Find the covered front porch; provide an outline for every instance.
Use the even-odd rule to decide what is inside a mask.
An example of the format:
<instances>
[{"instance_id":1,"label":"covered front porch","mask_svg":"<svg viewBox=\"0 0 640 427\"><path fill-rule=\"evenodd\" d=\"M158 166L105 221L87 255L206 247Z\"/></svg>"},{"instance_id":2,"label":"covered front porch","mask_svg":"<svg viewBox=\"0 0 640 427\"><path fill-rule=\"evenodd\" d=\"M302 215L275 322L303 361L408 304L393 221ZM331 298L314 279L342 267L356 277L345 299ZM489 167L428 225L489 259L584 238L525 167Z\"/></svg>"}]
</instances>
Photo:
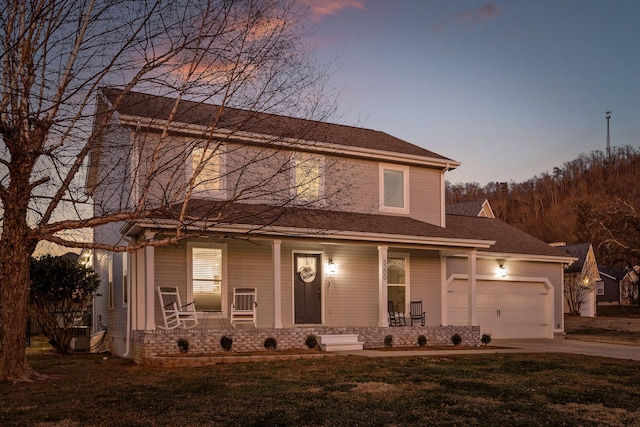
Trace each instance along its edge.
<instances>
[{"instance_id":1,"label":"covered front porch","mask_svg":"<svg viewBox=\"0 0 640 427\"><path fill-rule=\"evenodd\" d=\"M202 353L221 350L219 339L225 335L234 338L233 351L261 351L265 338L272 337L277 340L279 349L305 348L304 341L308 335L355 334L366 349L384 347L384 336L392 335L396 346L417 346L418 335L424 335L430 345L451 345L451 336L456 333L462 337L464 345L480 345L480 330L476 323L474 298L476 249L465 246L406 243L399 244L331 239L259 238L251 241L213 237L188 240L173 246L146 247L135 252L132 258L132 270L129 348L134 359L141 363L150 355L178 353L177 340L183 337L189 340L191 351ZM468 257L469 320L466 325L450 326L447 320L447 290L446 257L453 253ZM158 289L165 286L175 287L185 303L194 303L198 321L195 327L166 330ZM239 289L251 289L255 294L255 317L249 324L240 326L231 324L234 294ZM399 312L404 312L409 326L410 301L421 301L425 314L425 326L389 327L389 302ZM153 234L147 231L145 238L153 238ZM201 253L206 255L199 266Z\"/></svg>"}]
</instances>

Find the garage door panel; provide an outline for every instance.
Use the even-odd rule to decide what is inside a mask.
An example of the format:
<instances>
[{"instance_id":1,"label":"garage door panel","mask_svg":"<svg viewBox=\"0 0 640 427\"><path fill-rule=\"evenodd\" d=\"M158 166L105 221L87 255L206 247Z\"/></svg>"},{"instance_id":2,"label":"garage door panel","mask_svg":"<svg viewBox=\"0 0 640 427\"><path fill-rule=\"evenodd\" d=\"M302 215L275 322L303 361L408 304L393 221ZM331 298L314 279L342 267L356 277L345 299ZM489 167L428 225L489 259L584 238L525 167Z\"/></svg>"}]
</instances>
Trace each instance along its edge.
<instances>
[{"instance_id":1,"label":"garage door panel","mask_svg":"<svg viewBox=\"0 0 640 427\"><path fill-rule=\"evenodd\" d=\"M547 290L542 282L492 281L478 280L476 291L476 317L482 333L490 333L493 338L548 338L553 333L549 326L553 323L550 319L552 312ZM447 303L448 317L449 323L453 325L468 325L468 282L464 280L454 280L449 286Z\"/></svg>"}]
</instances>

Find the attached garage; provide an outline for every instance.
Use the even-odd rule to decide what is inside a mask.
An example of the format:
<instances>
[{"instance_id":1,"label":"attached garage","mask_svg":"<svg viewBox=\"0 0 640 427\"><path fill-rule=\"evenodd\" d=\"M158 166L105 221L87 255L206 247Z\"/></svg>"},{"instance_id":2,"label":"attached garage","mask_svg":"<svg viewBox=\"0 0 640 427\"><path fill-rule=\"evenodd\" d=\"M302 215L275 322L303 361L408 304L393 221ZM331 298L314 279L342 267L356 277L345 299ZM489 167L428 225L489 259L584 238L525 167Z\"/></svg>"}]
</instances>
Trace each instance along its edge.
<instances>
[{"instance_id":1,"label":"attached garage","mask_svg":"<svg viewBox=\"0 0 640 427\"><path fill-rule=\"evenodd\" d=\"M476 319L481 328L481 333L491 334L492 338L500 339L509 338L553 338L553 289L547 280L491 280L478 278L476 282ZM468 280L457 278L450 281L447 290L447 322L451 325L468 325Z\"/></svg>"}]
</instances>

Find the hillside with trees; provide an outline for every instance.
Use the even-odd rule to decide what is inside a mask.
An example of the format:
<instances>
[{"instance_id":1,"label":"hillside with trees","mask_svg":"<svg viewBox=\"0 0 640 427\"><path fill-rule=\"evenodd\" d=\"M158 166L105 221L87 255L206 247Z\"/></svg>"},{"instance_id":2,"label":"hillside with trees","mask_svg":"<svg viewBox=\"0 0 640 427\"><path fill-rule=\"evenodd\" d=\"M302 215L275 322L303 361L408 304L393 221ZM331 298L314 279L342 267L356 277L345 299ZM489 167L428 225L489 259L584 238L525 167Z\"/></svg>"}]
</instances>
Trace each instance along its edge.
<instances>
[{"instance_id":1,"label":"hillside with trees","mask_svg":"<svg viewBox=\"0 0 640 427\"><path fill-rule=\"evenodd\" d=\"M446 203L454 203L488 198L496 217L547 242L563 241L568 243L589 242L593 244L599 263L606 265L635 265L640 263L640 150L630 146L612 148L609 155L601 151L594 151L588 154L582 154L577 158L553 169L551 173L545 172L524 182L493 182L482 187L478 183L446 184Z\"/></svg>"}]
</instances>

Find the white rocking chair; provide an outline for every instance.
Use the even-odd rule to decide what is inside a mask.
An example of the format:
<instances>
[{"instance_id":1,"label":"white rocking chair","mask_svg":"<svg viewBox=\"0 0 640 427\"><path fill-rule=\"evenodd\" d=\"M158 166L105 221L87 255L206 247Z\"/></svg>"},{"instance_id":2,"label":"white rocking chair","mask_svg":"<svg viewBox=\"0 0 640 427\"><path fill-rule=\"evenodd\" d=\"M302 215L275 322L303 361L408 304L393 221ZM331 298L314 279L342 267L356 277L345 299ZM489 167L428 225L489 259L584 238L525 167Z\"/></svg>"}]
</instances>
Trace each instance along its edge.
<instances>
[{"instance_id":1,"label":"white rocking chair","mask_svg":"<svg viewBox=\"0 0 640 427\"><path fill-rule=\"evenodd\" d=\"M179 328L186 329L190 329L194 327L198 324L198 320L194 302L182 305L179 293L176 287L158 287L157 289L160 301L164 324L164 326L158 325L159 328L169 330Z\"/></svg>"},{"instance_id":2,"label":"white rocking chair","mask_svg":"<svg viewBox=\"0 0 640 427\"><path fill-rule=\"evenodd\" d=\"M231 304L231 323L234 328L238 324L253 324L256 328L257 310L257 300L256 296L257 292L256 288L234 288L233 297Z\"/></svg>"}]
</instances>

